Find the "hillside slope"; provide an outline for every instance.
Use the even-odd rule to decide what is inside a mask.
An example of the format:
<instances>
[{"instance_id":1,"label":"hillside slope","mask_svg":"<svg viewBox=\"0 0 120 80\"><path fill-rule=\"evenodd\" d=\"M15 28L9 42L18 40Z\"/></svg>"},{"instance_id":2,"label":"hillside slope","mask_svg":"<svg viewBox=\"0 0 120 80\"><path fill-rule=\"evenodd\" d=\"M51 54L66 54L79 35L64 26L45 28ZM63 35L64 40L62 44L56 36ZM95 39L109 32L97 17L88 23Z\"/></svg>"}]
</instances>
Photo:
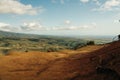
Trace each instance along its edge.
<instances>
[{"instance_id":1,"label":"hillside slope","mask_svg":"<svg viewBox=\"0 0 120 80\"><path fill-rule=\"evenodd\" d=\"M102 48L93 52L91 52L83 55L79 54L70 56L72 57L61 59L52 63L48 69L43 72L39 74L39 78L37 79L48 80L120 80L120 75L119 77L120 73L120 42L113 42L115 43L107 44Z\"/></svg>"},{"instance_id":2,"label":"hillside slope","mask_svg":"<svg viewBox=\"0 0 120 80\"><path fill-rule=\"evenodd\" d=\"M116 42L114 42L109 44L97 46L87 46L83 48L79 49L75 51L69 51L69 50L58 52L50 53L32 52L25 53L21 54L18 53L20 52L12 52L12 54L7 56L0 57L0 79L3 80L120 80L120 41Z\"/></svg>"}]
</instances>

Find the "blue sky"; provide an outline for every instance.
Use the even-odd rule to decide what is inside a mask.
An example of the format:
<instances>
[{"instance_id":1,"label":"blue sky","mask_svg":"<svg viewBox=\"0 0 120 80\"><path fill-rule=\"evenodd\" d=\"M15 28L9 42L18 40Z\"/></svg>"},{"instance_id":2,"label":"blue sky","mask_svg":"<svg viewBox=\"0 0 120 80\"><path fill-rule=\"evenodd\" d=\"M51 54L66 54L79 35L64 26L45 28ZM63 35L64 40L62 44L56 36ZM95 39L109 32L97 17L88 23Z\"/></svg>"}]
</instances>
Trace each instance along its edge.
<instances>
[{"instance_id":1,"label":"blue sky","mask_svg":"<svg viewBox=\"0 0 120 80\"><path fill-rule=\"evenodd\" d=\"M38 34L51 35L116 35L120 33L120 25L119 21L120 17L120 0L0 0L0 30L7 31L15 32L28 33Z\"/></svg>"}]
</instances>

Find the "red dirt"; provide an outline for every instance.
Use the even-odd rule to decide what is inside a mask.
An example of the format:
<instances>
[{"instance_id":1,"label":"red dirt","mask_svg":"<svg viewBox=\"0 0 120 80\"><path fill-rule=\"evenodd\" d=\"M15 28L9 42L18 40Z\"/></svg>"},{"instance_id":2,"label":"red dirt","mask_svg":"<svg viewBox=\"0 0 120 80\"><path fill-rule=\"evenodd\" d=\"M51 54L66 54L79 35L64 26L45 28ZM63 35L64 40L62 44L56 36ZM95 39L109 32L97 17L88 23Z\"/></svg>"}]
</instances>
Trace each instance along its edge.
<instances>
[{"instance_id":1,"label":"red dirt","mask_svg":"<svg viewBox=\"0 0 120 80\"><path fill-rule=\"evenodd\" d=\"M118 78L120 74L120 41L119 41L108 44L99 46L88 46L78 50L74 51L69 51L69 50L53 53L31 52L15 55L16 52L11 52L15 54L13 54L6 56L0 57L0 79L3 80L119 80ZM100 68L102 67L102 71L105 71L103 72L98 72L97 68L101 67ZM108 70L109 73L108 74L106 70Z\"/></svg>"}]
</instances>

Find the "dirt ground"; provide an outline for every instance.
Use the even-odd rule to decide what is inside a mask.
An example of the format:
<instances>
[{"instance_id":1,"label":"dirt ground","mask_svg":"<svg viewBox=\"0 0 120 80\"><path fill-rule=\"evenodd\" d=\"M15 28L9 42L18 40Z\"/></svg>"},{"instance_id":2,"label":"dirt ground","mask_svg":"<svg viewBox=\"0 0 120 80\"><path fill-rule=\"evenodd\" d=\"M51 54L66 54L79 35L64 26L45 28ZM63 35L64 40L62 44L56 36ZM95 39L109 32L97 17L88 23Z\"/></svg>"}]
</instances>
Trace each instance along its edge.
<instances>
[{"instance_id":1,"label":"dirt ground","mask_svg":"<svg viewBox=\"0 0 120 80\"><path fill-rule=\"evenodd\" d=\"M84 47L77 50L65 50L57 52L47 52L49 53L35 51L27 52L23 52L11 51L9 55L5 56L0 56L0 80L120 80L120 43L119 41L108 44L102 45L93 45Z\"/></svg>"}]
</instances>

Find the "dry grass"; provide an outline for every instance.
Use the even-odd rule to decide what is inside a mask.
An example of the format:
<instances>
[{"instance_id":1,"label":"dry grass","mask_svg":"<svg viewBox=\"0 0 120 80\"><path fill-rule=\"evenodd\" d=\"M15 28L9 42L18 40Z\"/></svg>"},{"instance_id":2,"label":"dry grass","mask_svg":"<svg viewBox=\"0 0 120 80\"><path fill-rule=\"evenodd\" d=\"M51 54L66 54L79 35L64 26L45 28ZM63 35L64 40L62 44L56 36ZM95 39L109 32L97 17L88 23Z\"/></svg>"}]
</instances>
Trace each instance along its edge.
<instances>
[{"instance_id":1,"label":"dry grass","mask_svg":"<svg viewBox=\"0 0 120 80\"><path fill-rule=\"evenodd\" d=\"M97 45L91 46L87 46L82 48L75 51L71 50L65 50L58 52L48 52L50 53L44 52L33 51L27 52L23 52L11 51L10 54L1 58L0 59L0 79L3 80L100 80L99 74L98 76L95 71L97 65L98 67L99 63L99 56L104 55L100 58L104 58L103 60L109 59L107 57L109 53L113 53L117 51L119 54L120 50L120 49L115 49L119 47L120 47L120 43L118 42L115 43L113 43L105 47L101 45L102 46L95 46ZM116 59L109 61L111 60L109 60L107 65L104 66L109 66L114 69L115 67L117 71L120 72L120 70L118 64L120 60L120 59L116 58ZM108 64L112 61L113 62L115 63L116 61L116 64L111 66ZM113 52L109 51L112 50L113 50ZM94 59L91 59L92 58ZM117 59L117 62L116 60ZM92 60L94 61L91 61Z\"/></svg>"}]
</instances>

